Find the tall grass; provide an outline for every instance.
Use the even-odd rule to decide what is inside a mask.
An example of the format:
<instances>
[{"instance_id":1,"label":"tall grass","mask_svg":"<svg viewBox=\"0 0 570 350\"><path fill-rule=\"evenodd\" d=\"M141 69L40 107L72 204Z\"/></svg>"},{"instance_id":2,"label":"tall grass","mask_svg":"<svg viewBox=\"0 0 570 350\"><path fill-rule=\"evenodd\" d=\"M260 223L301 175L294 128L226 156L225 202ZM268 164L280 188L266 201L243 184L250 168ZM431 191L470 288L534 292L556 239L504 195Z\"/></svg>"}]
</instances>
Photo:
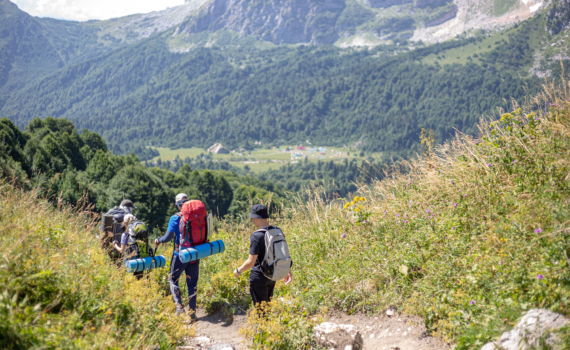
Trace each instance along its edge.
<instances>
[{"instance_id":1,"label":"tall grass","mask_svg":"<svg viewBox=\"0 0 570 350\"><path fill-rule=\"evenodd\" d=\"M288 286L278 283L275 296L291 298L301 303L303 312L314 314L325 307L350 313L358 312L377 313L390 305L396 305L404 312L424 317L430 333L456 344L458 349L476 348L513 326L524 311L536 307L543 307L568 315L570 298L570 98L568 81L561 86L545 85L544 92L520 107L514 101L511 113L504 113L499 121L482 120L479 126L480 134L477 138L460 134L454 140L439 147L431 155L404 163L404 171L389 170L387 177L371 186L362 186L356 198L343 201L324 201L319 189L307 189L306 197L273 221L286 232L294 261L294 283ZM232 279L231 271L246 258L253 227L226 227L220 234L227 246L226 253L208 258L202 271L199 302L210 307L216 303L247 303L246 276L238 281ZM289 338L283 332L282 342L273 338L270 343L256 336L253 346L261 348L285 348ZM263 329L262 324L254 321L249 327ZM545 100L548 104L548 112L543 110ZM216 291L223 285L224 295Z\"/></svg>"},{"instance_id":2,"label":"tall grass","mask_svg":"<svg viewBox=\"0 0 570 350\"><path fill-rule=\"evenodd\" d=\"M165 296L162 277L157 271L139 281L111 262L95 237L95 226L88 213L65 207L54 208L48 201L36 197L34 193L18 190L4 183L0 188L0 348L7 349L143 349L156 347L169 348L185 335L191 335L192 331L185 327L182 318L172 318L172 301Z\"/></svg>"}]
</instances>

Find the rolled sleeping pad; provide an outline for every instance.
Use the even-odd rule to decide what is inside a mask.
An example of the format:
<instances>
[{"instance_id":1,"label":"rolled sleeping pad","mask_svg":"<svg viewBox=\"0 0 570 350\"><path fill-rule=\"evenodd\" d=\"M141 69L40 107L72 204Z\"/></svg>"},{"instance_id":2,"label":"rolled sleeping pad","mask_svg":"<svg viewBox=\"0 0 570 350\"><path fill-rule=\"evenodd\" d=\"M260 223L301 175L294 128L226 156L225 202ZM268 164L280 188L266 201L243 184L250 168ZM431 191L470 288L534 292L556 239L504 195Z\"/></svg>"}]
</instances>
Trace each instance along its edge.
<instances>
[{"instance_id":1,"label":"rolled sleeping pad","mask_svg":"<svg viewBox=\"0 0 570 350\"><path fill-rule=\"evenodd\" d=\"M126 261L125 264L128 273L133 273L163 267L166 265L165 257L161 255L162 256L155 256L156 263L152 257L148 257L139 259L134 259Z\"/></svg>"},{"instance_id":2,"label":"rolled sleeping pad","mask_svg":"<svg viewBox=\"0 0 570 350\"><path fill-rule=\"evenodd\" d=\"M221 240L217 240L212 242L203 244L190 248L181 249L179 253L179 257L182 263L192 262L197 260L202 259L215 254L222 253L225 251L225 243Z\"/></svg>"}]
</instances>

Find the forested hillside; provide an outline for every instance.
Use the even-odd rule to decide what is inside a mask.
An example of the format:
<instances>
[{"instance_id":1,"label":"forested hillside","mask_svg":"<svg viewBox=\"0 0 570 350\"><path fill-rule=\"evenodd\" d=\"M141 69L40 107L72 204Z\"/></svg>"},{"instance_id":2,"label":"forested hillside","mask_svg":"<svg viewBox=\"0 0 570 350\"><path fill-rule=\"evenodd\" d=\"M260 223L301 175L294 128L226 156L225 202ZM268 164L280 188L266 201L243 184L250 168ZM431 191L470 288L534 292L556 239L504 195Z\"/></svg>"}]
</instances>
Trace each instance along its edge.
<instances>
[{"instance_id":1,"label":"forested hillside","mask_svg":"<svg viewBox=\"0 0 570 350\"><path fill-rule=\"evenodd\" d=\"M31 116L67 117L80 127L99 132L115 153L125 153L136 146L157 145L173 147L208 147L218 141L230 147L240 146L247 140L259 140L268 145L309 140L322 145L339 145L363 140L365 149L386 152L388 156L408 156L418 151L419 130L422 125L435 130L438 142L443 142L458 130L473 134L475 124L481 116L493 113L493 107L504 105L503 99L521 99L526 95L524 84L532 93L537 81L518 76L517 69L528 56L523 31L514 31L505 45L486 54L485 68L481 63L442 66L421 64L417 61L429 54L464 45L480 39L474 38L437 45L409 52L396 46L383 46L370 51L344 50L333 47L304 47L261 50L246 48L230 51L212 48L197 49L183 55L171 53L159 36L107 55L66 68L12 95L0 112L20 125L25 125ZM502 52L509 52L508 61L503 60Z\"/></svg>"},{"instance_id":2,"label":"forested hillside","mask_svg":"<svg viewBox=\"0 0 570 350\"><path fill-rule=\"evenodd\" d=\"M229 219L243 216L251 200L271 201L274 211L280 211L281 205L287 203L286 196L282 189L269 181L262 181L252 176L240 176L228 171L193 170L186 164L174 172L164 169L144 167L135 155L117 156L110 152L101 136L87 130L78 133L74 125L67 120L48 118L41 120L37 118L31 121L22 133L9 119L1 118L0 123L0 168L2 178L28 190L34 189L38 195L60 204L66 203L78 207L86 207L97 212L105 211L117 205L125 197L131 199L138 208L136 215L150 226L155 235L164 229L169 217L175 212L174 196L182 191L193 198L201 199L215 216L221 218L229 214Z\"/></svg>"}]
</instances>

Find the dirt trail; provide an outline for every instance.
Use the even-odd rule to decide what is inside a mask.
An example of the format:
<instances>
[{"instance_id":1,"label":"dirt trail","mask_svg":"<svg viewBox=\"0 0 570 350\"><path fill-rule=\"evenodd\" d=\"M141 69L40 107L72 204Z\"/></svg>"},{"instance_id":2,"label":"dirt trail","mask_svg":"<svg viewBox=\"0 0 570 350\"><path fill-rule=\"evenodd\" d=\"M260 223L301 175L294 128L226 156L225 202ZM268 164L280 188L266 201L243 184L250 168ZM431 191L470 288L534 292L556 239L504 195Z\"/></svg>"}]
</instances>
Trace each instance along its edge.
<instances>
[{"instance_id":1,"label":"dirt trail","mask_svg":"<svg viewBox=\"0 0 570 350\"><path fill-rule=\"evenodd\" d=\"M361 334L364 340L364 350L388 350L392 349L409 350L446 350L450 347L440 340L426 335L426 331L423 321L418 317L395 314L389 317L385 313L381 315L373 316L336 314L330 315L327 321L342 324L354 325ZM195 326L196 336L190 339L186 345L178 348L182 350L207 349L213 345L225 343L231 344L237 349L247 349L245 340L239 333L239 329L245 325L247 321L245 313L241 311L234 315L233 320L228 320L220 311L207 316L203 310L197 311L198 320Z\"/></svg>"}]
</instances>

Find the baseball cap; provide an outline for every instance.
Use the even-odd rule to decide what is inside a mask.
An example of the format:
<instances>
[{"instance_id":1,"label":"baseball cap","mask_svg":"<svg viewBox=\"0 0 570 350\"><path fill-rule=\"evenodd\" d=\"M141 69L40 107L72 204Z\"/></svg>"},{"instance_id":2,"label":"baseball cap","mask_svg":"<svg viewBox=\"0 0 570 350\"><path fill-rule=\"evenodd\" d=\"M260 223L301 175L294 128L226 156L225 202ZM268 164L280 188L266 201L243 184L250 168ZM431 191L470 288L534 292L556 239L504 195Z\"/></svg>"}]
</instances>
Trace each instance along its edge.
<instances>
[{"instance_id":1,"label":"baseball cap","mask_svg":"<svg viewBox=\"0 0 570 350\"><path fill-rule=\"evenodd\" d=\"M250 218L263 219L268 219L269 217L268 211L266 206L261 204L256 204L251 207L251 211L249 215Z\"/></svg>"},{"instance_id":2,"label":"baseball cap","mask_svg":"<svg viewBox=\"0 0 570 350\"><path fill-rule=\"evenodd\" d=\"M187 195L183 193L178 193L180 194L177 194L175 198L175 202L179 202L184 200L185 201L189 200L188 199Z\"/></svg>"},{"instance_id":3,"label":"baseball cap","mask_svg":"<svg viewBox=\"0 0 570 350\"><path fill-rule=\"evenodd\" d=\"M130 207L136 209L137 209L134 205L132 201L127 199L126 199L122 201L120 205L124 207Z\"/></svg>"}]
</instances>

